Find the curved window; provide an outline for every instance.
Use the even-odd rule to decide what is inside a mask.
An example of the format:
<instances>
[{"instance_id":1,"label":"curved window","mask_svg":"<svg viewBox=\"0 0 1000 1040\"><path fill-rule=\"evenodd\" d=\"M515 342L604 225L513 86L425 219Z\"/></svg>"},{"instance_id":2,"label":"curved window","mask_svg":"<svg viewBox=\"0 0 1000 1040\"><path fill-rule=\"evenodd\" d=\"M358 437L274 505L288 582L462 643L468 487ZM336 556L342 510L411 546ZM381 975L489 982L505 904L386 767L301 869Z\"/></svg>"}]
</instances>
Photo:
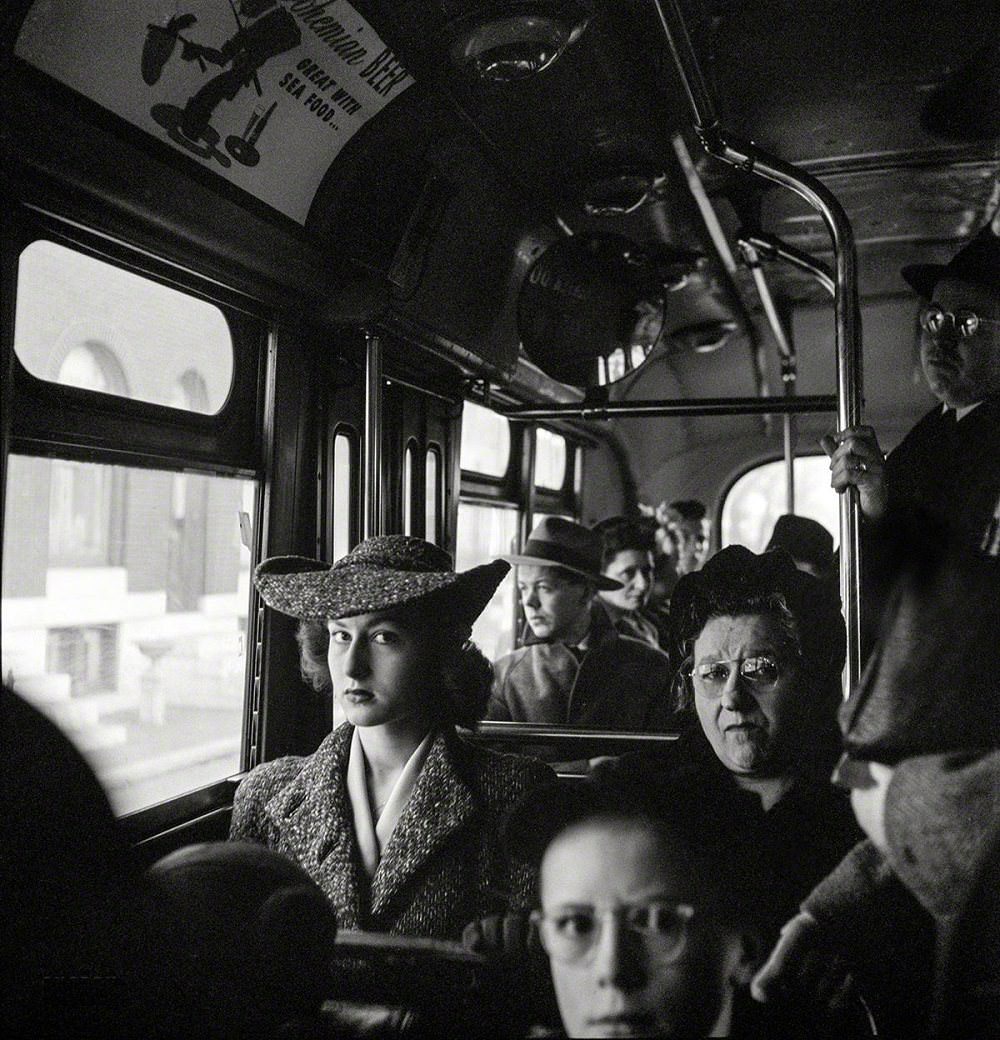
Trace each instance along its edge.
<instances>
[{"instance_id":1,"label":"curved window","mask_svg":"<svg viewBox=\"0 0 1000 1040\"><path fill-rule=\"evenodd\" d=\"M785 462L777 460L756 467L743 474L731 486L723 501L721 521L721 547L741 543L759 554L765 548L778 517L786 512ZM830 486L829 460L824 454L795 458L795 513L818 521L832 533L835 543L839 542L839 497Z\"/></svg>"},{"instance_id":2,"label":"curved window","mask_svg":"<svg viewBox=\"0 0 1000 1040\"><path fill-rule=\"evenodd\" d=\"M472 402L465 402L463 406L460 463L462 469L494 477L503 477L507 472L510 456L510 432L508 420L486 408Z\"/></svg>"},{"instance_id":3,"label":"curved window","mask_svg":"<svg viewBox=\"0 0 1000 1040\"><path fill-rule=\"evenodd\" d=\"M553 490L562 490L566 474L567 455L565 438L544 428L537 428L536 433L535 472L535 486L542 489Z\"/></svg>"},{"instance_id":4,"label":"curved window","mask_svg":"<svg viewBox=\"0 0 1000 1040\"><path fill-rule=\"evenodd\" d=\"M227 401L233 381L234 357L232 334L223 312L213 304L48 240L35 240L22 251L18 263L14 347L17 358L31 375L46 381L206 414L217 414Z\"/></svg>"}]
</instances>

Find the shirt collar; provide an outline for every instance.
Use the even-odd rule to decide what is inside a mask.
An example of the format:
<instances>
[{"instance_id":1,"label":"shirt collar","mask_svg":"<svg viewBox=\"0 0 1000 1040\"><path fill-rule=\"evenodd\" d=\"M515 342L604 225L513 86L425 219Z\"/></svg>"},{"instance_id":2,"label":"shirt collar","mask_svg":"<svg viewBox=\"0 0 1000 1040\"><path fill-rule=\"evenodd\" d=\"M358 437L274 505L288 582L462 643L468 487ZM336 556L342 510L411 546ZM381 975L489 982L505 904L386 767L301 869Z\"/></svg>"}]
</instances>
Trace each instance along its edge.
<instances>
[{"instance_id":1,"label":"shirt collar","mask_svg":"<svg viewBox=\"0 0 1000 1040\"><path fill-rule=\"evenodd\" d=\"M956 422L960 421L983 403L983 401L979 401L969 406L964 406L952 409L946 404L942 404L942 414L946 415L949 410L954 410Z\"/></svg>"}]
</instances>

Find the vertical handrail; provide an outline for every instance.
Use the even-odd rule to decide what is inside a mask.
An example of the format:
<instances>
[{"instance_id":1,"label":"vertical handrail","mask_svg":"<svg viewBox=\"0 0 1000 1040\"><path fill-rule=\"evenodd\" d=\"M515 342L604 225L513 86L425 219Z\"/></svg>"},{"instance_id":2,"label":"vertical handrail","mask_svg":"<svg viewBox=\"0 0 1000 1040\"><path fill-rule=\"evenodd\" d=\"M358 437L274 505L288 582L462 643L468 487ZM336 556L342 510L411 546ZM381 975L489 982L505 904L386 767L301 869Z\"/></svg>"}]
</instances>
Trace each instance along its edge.
<instances>
[{"instance_id":1,"label":"vertical handrail","mask_svg":"<svg viewBox=\"0 0 1000 1040\"><path fill-rule=\"evenodd\" d=\"M677 0L654 0L654 4L694 115L695 128L706 150L718 159L794 191L820 213L831 236L835 253L835 303L838 428L859 425L861 414L860 310L858 305L856 253L851 225L839 201L821 181L804 171L722 130ZM860 578L860 510L856 493L850 491L840 499L840 575L848 638L847 678L850 689L860 676L861 657Z\"/></svg>"},{"instance_id":2,"label":"vertical handrail","mask_svg":"<svg viewBox=\"0 0 1000 1040\"><path fill-rule=\"evenodd\" d=\"M371 330L365 330L366 345L365 366L364 431L364 492L363 537L367 538L382 532L381 472L382 422L383 387L382 383L383 349L379 335Z\"/></svg>"}]
</instances>

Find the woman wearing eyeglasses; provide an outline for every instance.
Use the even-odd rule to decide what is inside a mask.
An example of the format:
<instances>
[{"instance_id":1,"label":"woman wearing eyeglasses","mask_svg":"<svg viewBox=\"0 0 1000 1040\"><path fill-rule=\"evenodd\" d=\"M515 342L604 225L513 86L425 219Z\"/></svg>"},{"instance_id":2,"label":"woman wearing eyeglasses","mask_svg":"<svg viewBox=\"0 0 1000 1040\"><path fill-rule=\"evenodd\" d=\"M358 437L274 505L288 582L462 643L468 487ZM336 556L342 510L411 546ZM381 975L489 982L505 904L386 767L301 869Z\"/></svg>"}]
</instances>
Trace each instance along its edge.
<instances>
[{"instance_id":1,"label":"woman wearing eyeglasses","mask_svg":"<svg viewBox=\"0 0 1000 1040\"><path fill-rule=\"evenodd\" d=\"M671 608L672 652L678 664L676 690L680 707L692 714L692 727L677 745L660 758L635 757L627 767L648 774L651 783L684 777L712 794L712 804L730 811L749 827L754 839L753 861L746 868L768 878L765 898L774 933L798 903L856 841L859 833L846 798L828 782L840 748L836 716L841 697L841 676L846 650L846 631L836 587L800 570L783 549L758 555L739 545L717 552L700 571L682 577L675 590Z\"/></svg>"}]
</instances>

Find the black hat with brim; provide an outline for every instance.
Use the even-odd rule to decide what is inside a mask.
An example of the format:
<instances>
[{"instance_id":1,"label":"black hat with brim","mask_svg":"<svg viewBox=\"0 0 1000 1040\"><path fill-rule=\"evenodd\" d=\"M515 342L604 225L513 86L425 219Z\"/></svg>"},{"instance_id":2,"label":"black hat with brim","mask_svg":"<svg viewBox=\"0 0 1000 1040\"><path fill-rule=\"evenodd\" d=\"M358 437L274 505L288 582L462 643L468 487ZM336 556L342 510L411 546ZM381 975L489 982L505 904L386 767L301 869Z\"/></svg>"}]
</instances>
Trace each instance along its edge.
<instances>
[{"instance_id":1,"label":"black hat with brim","mask_svg":"<svg viewBox=\"0 0 1000 1040\"><path fill-rule=\"evenodd\" d=\"M298 619L313 620L334 619L397 609L418 607L450 621L471 626L490 600L510 568L504 561L495 561L458 573L451 568L451 556L443 549L421 539L402 535L370 537L332 566L321 561L297 556L272 557L257 566L253 580L267 606Z\"/></svg>"},{"instance_id":2,"label":"black hat with brim","mask_svg":"<svg viewBox=\"0 0 1000 1040\"><path fill-rule=\"evenodd\" d=\"M916 264L903 267L901 273L910 286L925 300L930 300L939 281L945 278L955 278L985 288L990 291L1000 293L1000 239L988 226L982 228L947 264Z\"/></svg>"},{"instance_id":3,"label":"black hat with brim","mask_svg":"<svg viewBox=\"0 0 1000 1040\"><path fill-rule=\"evenodd\" d=\"M699 570L683 576L674 589L670 606L672 652L679 667L689 641L697 637L711 617L738 609L741 602L758 600L774 593L780 594L796 621L801 651L805 662L819 676L838 677L846 660L846 625L842 614L839 592L833 584L800 570L786 550L779 548L758 555L742 545L732 545L718 552Z\"/></svg>"},{"instance_id":4,"label":"black hat with brim","mask_svg":"<svg viewBox=\"0 0 1000 1040\"><path fill-rule=\"evenodd\" d=\"M520 553L502 557L510 564L521 566L548 566L561 568L586 578L599 590L611 591L623 588L622 583L601 573L602 538L599 533L582 525L558 516L544 518L531 532Z\"/></svg>"}]
</instances>

